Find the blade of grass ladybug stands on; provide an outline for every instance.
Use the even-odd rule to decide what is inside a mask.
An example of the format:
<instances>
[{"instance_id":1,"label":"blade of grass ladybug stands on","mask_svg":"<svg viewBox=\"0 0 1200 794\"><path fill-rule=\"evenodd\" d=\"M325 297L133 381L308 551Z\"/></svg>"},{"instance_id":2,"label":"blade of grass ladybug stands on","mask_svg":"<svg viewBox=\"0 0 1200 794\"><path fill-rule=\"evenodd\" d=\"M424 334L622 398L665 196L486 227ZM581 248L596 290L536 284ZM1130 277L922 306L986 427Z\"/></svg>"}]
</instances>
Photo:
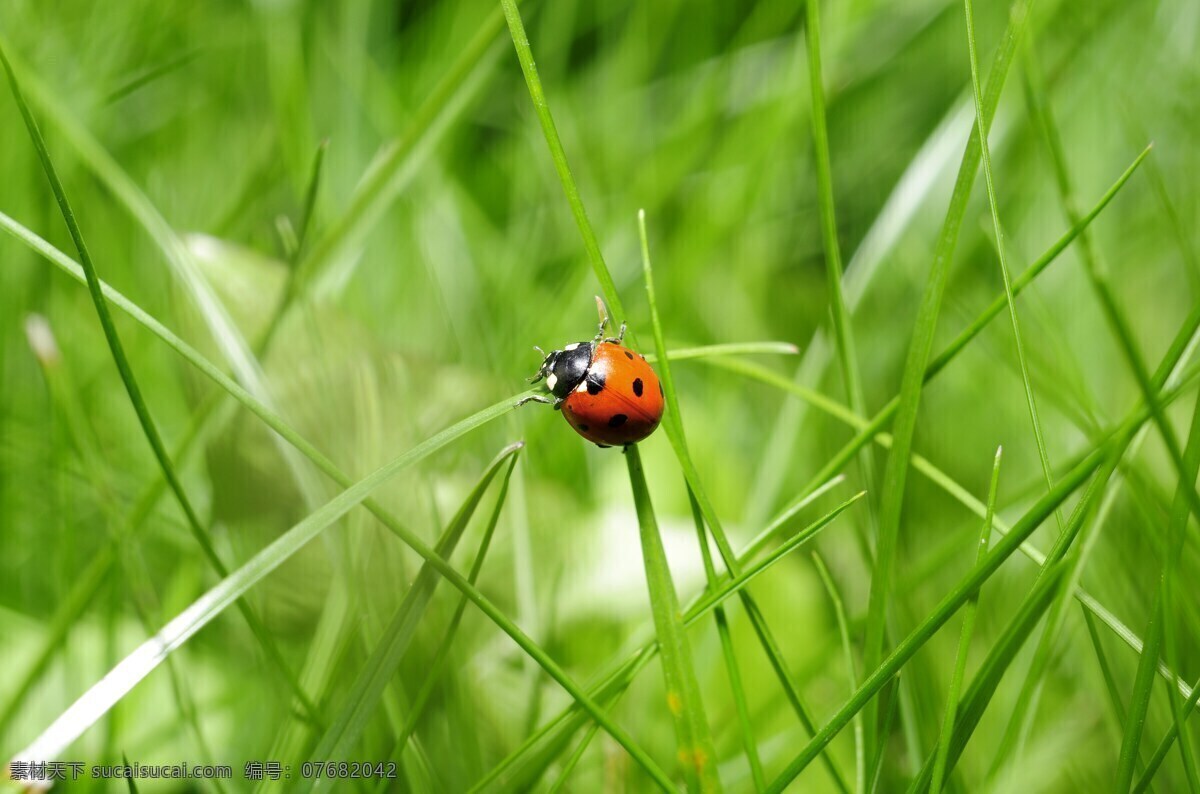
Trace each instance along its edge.
<instances>
[{"instance_id":1,"label":"blade of grass ladybug stands on","mask_svg":"<svg viewBox=\"0 0 1200 794\"><path fill-rule=\"evenodd\" d=\"M861 493L844 502L809 525L798 531L765 558L744 569L740 576L724 581L718 590L706 589L694 599L684 613L685 628L690 628L706 617L709 611L743 589L755 578L768 570L791 553L808 544L840 514L862 497ZM515 771L511 768L531 754L537 746L548 743L554 745L565 743L573 733L581 727L587 718L575 704L567 707L526 740L486 776L472 787L472 793L489 789L498 781L512 790L523 790L529 786L528 781L539 777L542 769L536 768L531 772ZM604 676L588 689L599 701L613 703L632 682L634 677L658 654L658 643L651 643L635 652L608 675ZM539 761L547 766L559 752L548 752ZM753 554L745 552L738 560L749 565ZM814 500L827 490L823 488L810 496Z\"/></svg>"},{"instance_id":2,"label":"blade of grass ladybug stands on","mask_svg":"<svg viewBox=\"0 0 1200 794\"><path fill-rule=\"evenodd\" d=\"M727 569L735 578L741 571L716 512L707 496L688 448L683 428L678 399L670 367L655 295L644 209L637 214L645 285L664 392L667 405L665 426L670 442L682 469L689 488L694 495ZM809 708L805 702L778 645L755 600L749 592L742 592L740 596L756 634L791 705L805 729L811 735L817 731ZM843 775L830 754L822 753L822 762L838 788L845 793L849 790Z\"/></svg>"}]
</instances>

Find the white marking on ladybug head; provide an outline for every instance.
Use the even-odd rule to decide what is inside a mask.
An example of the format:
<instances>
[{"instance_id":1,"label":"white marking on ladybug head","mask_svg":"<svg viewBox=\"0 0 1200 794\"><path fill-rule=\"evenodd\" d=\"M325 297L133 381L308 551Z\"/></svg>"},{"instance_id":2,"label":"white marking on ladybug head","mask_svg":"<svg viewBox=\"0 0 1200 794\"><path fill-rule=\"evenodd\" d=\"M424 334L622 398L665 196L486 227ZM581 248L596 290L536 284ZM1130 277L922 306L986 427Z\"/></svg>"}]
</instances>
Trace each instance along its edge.
<instances>
[{"instance_id":1,"label":"white marking on ladybug head","mask_svg":"<svg viewBox=\"0 0 1200 794\"><path fill-rule=\"evenodd\" d=\"M579 343L577 342L575 343L570 343L564 347L564 351L573 351L579 347Z\"/></svg>"},{"instance_id":2,"label":"white marking on ladybug head","mask_svg":"<svg viewBox=\"0 0 1200 794\"><path fill-rule=\"evenodd\" d=\"M580 383L575 389L576 392L587 392L587 384L586 379Z\"/></svg>"},{"instance_id":3,"label":"white marking on ladybug head","mask_svg":"<svg viewBox=\"0 0 1200 794\"><path fill-rule=\"evenodd\" d=\"M555 374L551 373L546 380L547 387L551 390L555 388L557 381L557 377Z\"/></svg>"}]
</instances>

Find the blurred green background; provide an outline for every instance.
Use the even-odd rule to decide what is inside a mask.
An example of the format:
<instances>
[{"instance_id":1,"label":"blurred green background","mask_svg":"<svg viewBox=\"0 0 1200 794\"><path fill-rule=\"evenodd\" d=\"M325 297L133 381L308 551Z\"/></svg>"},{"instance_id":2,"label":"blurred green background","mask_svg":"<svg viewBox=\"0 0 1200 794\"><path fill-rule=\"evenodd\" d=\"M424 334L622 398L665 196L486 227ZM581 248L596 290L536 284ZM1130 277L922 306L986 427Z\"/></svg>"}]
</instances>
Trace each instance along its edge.
<instances>
[{"instance_id":1,"label":"blurred green background","mask_svg":"<svg viewBox=\"0 0 1200 794\"><path fill-rule=\"evenodd\" d=\"M224 368L217 312L177 262L189 262L250 345L264 335L284 291L318 143L328 142L296 293L261 359L262 377L280 415L356 479L466 415L521 391L540 360L531 345L556 346L592 335L597 286L494 2L7 2L0 7L0 34L42 128L101 276ZM826 342L830 304L819 222L802 7L789 2L526 2L521 6L534 54L575 178L643 350L652 344L634 217L646 209L661 317L670 347L782 339L803 353L759 359L774 370L845 404L841 374ZM114 367L86 291L8 235L0 237L0 752L15 754L122 657L216 582L170 495L146 502L160 474ZM921 294L973 114L963 9L955 2L830 0L822 4L824 68L838 233L867 407L874 413L896 393ZM1059 125L1079 207L1090 208L1149 142L1151 156L1091 227L1092 241L1152 369L1197 299L1200 202L1200 4L1044 1L1035 4L1027 33ZM526 441L479 587L581 683L609 669L653 630L632 502L620 453L587 446L551 410L531 405L462 438L387 484L375 496L431 545L490 459L509 441ZM237 779L246 760L304 761L316 742L241 616L227 610L69 749L67 759L231 763ZM242 563L338 491L173 352L122 314L116 325L168 449L202 429L178 464L186 488L230 568ZM420 560L363 511L356 509L253 590L248 599L324 714L335 714L413 578ZM1023 750L991 768L1037 641L1026 643L948 784L957 790L1082 791L1111 786L1138 657L1102 624L1098 629L1118 703L1113 704L1080 610L1070 605ZM692 456L737 549L757 533L853 434L844 424L779 390L703 362L673 366ZM471 606L407 751L396 790L466 791L570 699ZM1064 472L1140 395L1072 247L1017 302L1052 467ZM999 514L1013 521L1045 490L1008 319L1004 313L924 392L914 448L980 501L985 497L994 449L1004 444ZM1155 433L1125 461L1082 571L1081 586L1139 635L1154 597L1175 476ZM1020 272L1068 228L1043 136L1025 103L1022 54L1007 83L990 140L1010 266ZM831 601L807 551L784 561L752 586L820 725L847 699L851 685ZM890 614L893 640L921 621L970 566L980 519L916 471L909 478ZM957 617L904 667L904 704L885 741L879 791L901 790L936 744L958 635ZM940 349L1003 290L982 176L966 213L933 350ZM9 91L0 96L0 211L76 256ZM738 605L728 610L756 739L770 778L807 740ZM664 434L641 445L675 581L685 602L704 584L684 482ZM442 585L354 758L384 760L443 635L459 595ZM707 619L688 634L726 788L752 790L716 631ZM871 571L855 541L875 509L858 505L823 534L818 545L845 600L857 669ZM655 661L613 710L614 719L669 770L675 744ZM1018 554L984 587L967 681L1033 582L1037 567ZM649 790L651 781L601 732L572 771L567 791ZM1184 679L1200 675L1194 588L1173 620ZM1009 13L1006 2L976 4L980 67L985 73ZM1145 757L1172 721L1160 680L1149 709ZM848 480L801 514L810 521L863 486L860 468L847 467ZM516 788L548 788L573 747L550 757ZM489 496L453 561L467 571L491 505ZM1173 750L1155 781L1162 791L1186 790L1184 768ZM43 317L59 353L36 355L28 335L31 314ZM832 743L833 757L853 782L855 738L849 728ZM90 584L82 575L121 532L117 562ZM1183 584L1200 574L1194 524L1180 565ZM797 790L833 790L817 763L796 781ZM1182 438L1193 397L1170 411ZM1052 520L1033 539L1044 552L1058 531ZM886 451L875 447L873 483L880 483ZM146 780L145 791L185 789Z\"/></svg>"}]
</instances>

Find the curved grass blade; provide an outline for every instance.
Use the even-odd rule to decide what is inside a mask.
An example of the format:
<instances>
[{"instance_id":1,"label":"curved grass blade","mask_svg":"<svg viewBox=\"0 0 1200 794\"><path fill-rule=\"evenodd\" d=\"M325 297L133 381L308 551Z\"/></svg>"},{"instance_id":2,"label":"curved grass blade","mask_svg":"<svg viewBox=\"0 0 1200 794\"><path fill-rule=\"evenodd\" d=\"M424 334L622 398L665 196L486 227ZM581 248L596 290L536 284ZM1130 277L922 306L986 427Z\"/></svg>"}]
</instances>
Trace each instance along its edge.
<instances>
[{"instance_id":1,"label":"curved grass blade","mask_svg":"<svg viewBox=\"0 0 1200 794\"><path fill-rule=\"evenodd\" d=\"M718 605L714 610L714 617L740 729L743 747L745 751L755 789L760 791L765 785L765 778L755 739L743 682L724 608ZM688 494L708 588L714 591L717 587L717 575L699 507L689 487Z\"/></svg>"},{"instance_id":2,"label":"curved grass blade","mask_svg":"<svg viewBox=\"0 0 1200 794\"><path fill-rule=\"evenodd\" d=\"M1187 493L1200 470L1200 398L1194 406L1187 447L1184 454L1185 476L1178 482L1167 529L1167 550L1163 558L1158 588L1143 634L1144 644L1135 676L1118 763L1116 783L1117 790L1128 791L1133 784L1133 778L1160 652L1163 646L1164 626L1172 599L1172 590L1184 543L1189 514ZM1176 708L1175 694L1171 698L1171 709L1177 728L1183 730L1186 739L1179 744L1190 783L1195 773L1195 760L1186 738L1187 729Z\"/></svg>"},{"instance_id":3,"label":"curved grass blade","mask_svg":"<svg viewBox=\"0 0 1200 794\"><path fill-rule=\"evenodd\" d=\"M515 0L500 0L511 37L529 93L563 189L580 232L593 271L600 284L612 321L619 325L626 317L624 309L574 180L543 89L523 22Z\"/></svg>"},{"instance_id":4,"label":"curved grass blade","mask_svg":"<svg viewBox=\"0 0 1200 794\"><path fill-rule=\"evenodd\" d=\"M449 126L495 71L491 67L502 52L500 35L503 28L503 16L497 9L487 16L430 93L413 113L409 127L402 135L382 146L353 195L344 213L332 223L300 263L298 280L301 289L316 282L319 292L331 290L348 279L350 270L359 257L357 249L370 230L416 173L419 162L436 144Z\"/></svg>"},{"instance_id":5,"label":"curved grass blade","mask_svg":"<svg viewBox=\"0 0 1200 794\"><path fill-rule=\"evenodd\" d=\"M940 794L945 778L950 742L954 729L955 717L958 707L960 690L973 631L979 596L977 591L964 608L963 621L942 725L938 742L929 790L930 794ZM987 551L994 515L1002 449L997 447L988 494L987 511L978 543L975 564L977 565Z\"/></svg>"},{"instance_id":6,"label":"curved grass blade","mask_svg":"<svg viewBox=\"0 0 1200 794\"><path fill-rule=\"evenodd\" d=\"M1053 488L1052 470L1031 379L1013 291L997 197L986 128L984 123L972 5L970 0L964 0L964 11L969 63L982 165L997 253L1023 387L1040 464L1047 488ZM993 756L992 771L999 769L1015 745L1019 753L1020 735L1025 722L1025 714L1033 712L1032 703L1036 701L1039 688L1040 674L1027 677L1002 739ZM1039 644L1039 659L1048 659L1055 630L1044 631ZM1056 511L1056 518L1061 534L1065 529L1061 511ZM1054 611L1061 614L1064 606L1060 601ZM1048 624L1053 628L1056 622L1052 619ZM1068 587L1063 590L1064 595L1073 588Z\"/></svg>"},{"instance_id":7,"label":"curved grass blade","mask_svg":"<svg viewBox=\"0 0 1200 794\"><path fill-rule=\"evenodd\" d=\"M891 435L877 431L871 432L867 421L825 396L797 384L773 372L742 361L717 360L709 363L748 376L795 395L809 404L841 421L863 429L859 435L870 434L883 448L889 448L892 442ZM980 518L986 515L985 506L959 484L918 453L912 456L912 467ZM1136 653L1141 653L1142 643L1140 638L1085 590L1077 587L1071 593L1087 611L1100 619L1107 627ZM1046 555L1028 542L1020 545L1021 552L1038 566L1045 565ZM1013 529L997 516L993 521L993 529L1006 536ZM1165 404L1179 397L1181 389L1177 387L1163 393L1162 398ZM1177 677L1164 665L1159 665L1159 674L1170 682L1177 682ZM1122 428L1141 422L1148 414L1134 414L1127 419ZM1187 697L1191 690L1181 681L1179 687L1182 696ZM1186 381L1194 380L1200 373L1193 373ZM1200 323L1200 313L1195 319Z\"/></svg>"},{"instance_id":8,"label":"curved grass blade","mask_svg":"<svg viewBox=\"0 0 1200 794\"><path fill-rule=\"evenodd\" d=\"M979 78L973 15L971 0L964 0L968 51L978 137L980 141L980 153L999 264L1026 400L1043 474L1048 488L1053 488L1052 473L1037 405L1031 382L1016 306L1010 270L1008 263L1003 228L1000 217L987 134L982 95ZM1055 514L1061 531L1063 525L1061 514Z\"/></svg>"},{"instance_id":9,"label":"curved grass blade","mask_svg":"<svg viewBox=\"0 0 1200 794\"><path fill-rule=\"evenodd\" d=\"M738 562L717 515L700 481L699 475L689 452L657 307L645 221L644 211L639 211L638 222L645 283L661 379L665 397L664 428L682 469L690 491L693 495L709 528L729 574L736 577L741 573ZM746 591L740 597L761 645L795 712L807 731L812 734L816 729L809 711L793 679L777 643L753 597ZM848 788L840 771L829 755L823 755L821 759L840 791L848 793Z\"/></svg>"},{"instance_id":10,"label":"curved grass blade","mask_svg":"<svg viewBox=\"0 0 1200 794\"><path fill-rule=\"evenodd\" d=\"M1015 524L1011 533L1000 540L992 551L948 593L930 615L915 628L876 669L870 673L856 692L768 787L767 792L779 792L789 785L847 724L937 631L999 568L1002 563L1026 540L1057 507L1094 472L1111 448L1117 446L1118 439L1111 439L1095 449L1057 483L1054 489L1045 495Z\"/></svg>"},{"instance_id":11,"label":"curved grass blade","mask_svg":"<svg viewBox=\"0 0 1200 794\"><path fill-rule=\"evenodd\" d=\"M856 694L820 732L772 785L771 790L778 790L792 780L878 691L928 639L965 599L963 585L972 584L972 591L984 582L997 565L1026 540L1039 523L1054 511L1067 495L1104 464L1106 469L1092 483L1105 483L1126 448L1150 416L1150 409L1143 407L1134 411L1107 440L1097 446L1059 482L1051 492L1038 501L998 544L995 550L956 588L943 600L932 616L918 626L867 680ZM1180 331L1156 373L1156 385L1160 386L1175 377L1179 361L1192 348L1191 338L1200 326L1200 313L1193 312ZM1083 519L1084 511L1077 506L1078 521L1072 520L1073 528L1062 537L1053 552L1055 562L1065 551ZM1080 505L1090 504L1092 500L1086 496ZM1102 488L1089 488L1092 495ZM1174 682L1176 678L1167 671L1168 678Z\"/></svg>"},{"instance_id":12,"label":"curved grass blade","mask_svg":"<svg viewBox=\"0 0 1200 794\"><path fill-rule=\"evenodd\" d=\"M1033 632L1052 599L1065 571L1064 564L1056 563L1049 567L1044 575L1038 578L1016 614L989 653L964 697L955 719L955 728L947 754L945 774L949 775L957 762L970 736L977 726L996 686L1029 636ZM935 760L931 757L908 788L909 794L925 791L931 776Z\"/></svg>"},{"instance_id":13,"label":"curved grass blade","mask_svg":"<svg viewBox=\"0 0 1200 794\"><path fill-rule=\"evenodd\" d=\"M752 579L766 571L789 553L804 545L824 529L843 511L860 498L861 494L853 497L798 532L766 558L743 571L739 577L725 580L717 592L706 590L694 599L684 613L684 627L689 628L702 619L715 607L747 586ZM575 704L566 708L534 734L486 776L472 787L472 791L480 791L506 775L512 765L550 735L556 733L570 735L582 725L583 716ZM656 642L640 649L608 675L604 677L589 690L599 700L604 701L617 698L659 650ZM750 555L746 554L741 560L748 561Z\"/></svg>"},{"instance_id":14,"label":"curved grass blade","mask_svg":"<svg viewBox=\"0 0 1200 794\"><path fill-rule=\"evenodd\" d=\"M721 791L721 785L717 773L717 759L704 710L690 645L683 628L682 614L651 502L637 444L626 447L625 454L638 519L643 557L666 688L666 704L675 725L679 761L689 788L696 791Z\"/></svg>"},{"instance_id":15,"label":"curved grass blade","mask_svg":"<svg viewBox=\"0 0 1200 794\"><path fill-rule=\"evenodd\" d=\"M1133 789L1134 794L1140 794L1148 789L1152 782L1153 778L1179 734L1178 729L1179 720L1176 720L1168 730L1159 744L1150 760L1146 766L1146 770ZM1178 712L1180 719L1187 718L1200 702L1200 679L1198 679Z\"/></svg>"},{"instance_id":16,"label":"curved grass blade","mask_svg":"<svg viewBox=\"0 0 1200 794\"><path fill-rule=\"evenodd\" d=\"M318 450L289 426L269 408L219 370L185 342L110 286L101 282L101 286L107 299L157 336L261 419L276 432L310 459L328 476L344 488L353 482ZM85 280L80 266L45 241L0 212L0 226L65 273L80 282ZM364 504L388 528L410 546L419 541L376 503L368 499ZM493 407L486 412L498 410L502 413L521 398L537 392L529 390ZM500 414L491 414L470 426L460 425L463 432ZM518 630L510 624L500 624L501 628L511 635ZM691 357L698 357L705 349L692 349ZM107 566L99 566L97 577L102 577ZM81 593L80 601L87 602L86 587ZM498 610L488 615L494 619L500 617ZM543 655L538 648L530 655ZM29 676L28 689L36 676ZM105 557L111 562L111 548ZM12 713L14 709L8 709L5 714Z\"/></svg>"},{"instance_id":17,"label":"curved grass blade","mask_svg":"<svg viewBox=\"0 0 1200 794\"><path fill-rule=\"evenodd\" d=\"M410 707L410 712L395 742L394 747L387 755L401 755L440 677L447 657L467 605L467 600L464 595L459 600L443 638L428 665L429 671ZM504 508L515 459L502 480L494 506L467 579L472 585L476 585L493 538L503 506Z\"/></svg>"},{"instance_id":18,"label":"curved grass blade","mask_svg":"<svg viewBox=\"0 0 1200 794\"><path fill-rule=\"evenodd\" d=\"M282 535L194 602L166 625L160 632L137 648L70 707L30 745L18 755L18 759L43 760L56 757L161 663L171 652L219 615L252 587L397 473L456 439L467 431L511 409L511 402L506 400L447 429L389 462L341 493ZM426 549L430 557L437 556Z\"/></svg>"},{"instance_id":19,"label":"curved grass blade","mask_svg":"<svg viewBox=\"0 0 1200 794\"><path fill-rule=\"evenodd\" d=\"M864 668L870 670L878 668L883 654L883 643L906 480L926 367L931 350L950 265L980 159L980 130L986 131L990 125L1020 37L1028 19L1031 0L1016 0L1011 7L1008 25L996 53L988 79L986 94L981 104L983 121L970 135L954 187L944 224L935 245L935 251L905 362L893 432L894 442L884 470L876 557L871 579L864 647ZM867 756L873 758L877 742L878 704L869 703L865 715Z\"/></svg>"},{"instance_id":20,"label":"curved grass blade","mask_svg":"<svg viewBox=\"0 0 1200 794\"><path fill-rule=\"evenodd\" d=\"M792 343L768 341L766 342L729 343L674 349L670 352L670 360L677 361L718 356L738 356L764 354L796 355L800 349ZM649 362L658 362L657 353L647 352L643 354Z\"/></svg>"},{"instance_id":21,"label":"curved grass blade","mask_svg":"<svg viewBox=\"0 0 1200 794\"><path fill-rule=\"evenodd\" d=\"M220 558L182 485L129 363L104 297L98 274L38 126L25 100L16 76L4 50L0 46L0 61L7 75L14 98L78 254L87 285L107 344L139 423L167 483L184 514L189 529L211 567L222 577L228 576L228 569ZM319 716L315 706L302 688L260 620L247 602L238 600L237 606L263 650L266 657L281 673L310 720L319 722Z\"/></svg>"},{"instance_id":22,"label":"curved grass blade","mask_svg":"<svg viewBox=\"0 0 1200 794\"><path fill-rule=\"evenodd\" d=\"M325 456L287 424L271 409L227 376L175 334L107 284L99 284L107 299L157 336L261 419L285 440L311 460L328 476L344 488L353 482ZM452 568L441 560L411 532L370 499L363 504L390 530L423 557L434 560L434 567L463 593L571 694L581 693L552 659ZM79 282L86 281L81 267L64 254L1 212L0 227ZM529 390L482 411L428 440L439 448L466 432L511 410L516 402L538 392ZM584 708L594 711L595 705L585 701Z\"/></svg>"},{"instance_id":23,"label":"curved grass blade","mask_svg":"<svg viewBox=\"0 0 1200 794\"><path fill-rule=\"evenodd\" d=\"M819 0L809 0L806 4L805 37L811 100L811 122L816 170L818 207L821 224L822 245L824 249L834 338L848 401L854 412L865 414L866 410L853 333L843 289L843 270L838 239L822 72ZM861 471L865 490L874 493L874 464L869 445L861 449ZM869 549L869 544L863 543L863 549Z\"/></svg>"},{"instance_id":24,"label":"curved grass blade","mask_svg":"<svg viewBox=\"0 0 1200 794\"><path fill-rule=\"evenodd\" d=\"M375 649L351 689L337 717L333 719L311 756L311 760L335 760L352 757L355 746L366 724L379 705L385 689L394 676L440 579L429 563L424 563ZM502 488L506 486L522 442L505 448L487 468L444 531L434 550L444 560L451 556L484 494L503 464L507 462ZM310 790L328 782L327 778L309 779L300 790Z\"/></svg>"},{"instance_id":25,"label":"curved grass blade","mask_svg":"<svg viewBox=\"0 0 1200 794\"><path fill-rule=\"evenodd\" d=\"M833 606L845 660L851 693L858 688L858 678L855 665L849 626L842 596L827 566L818 552L813 551L811 557ZM866 762L863 745L863 732L860 715L856 715L854 722L855 766L855 792L866 792ZM760 784L756 781L757 790L765 789L765 784ZM871 779L878 781L877 773Z\"/></svg>"}]
</instances>

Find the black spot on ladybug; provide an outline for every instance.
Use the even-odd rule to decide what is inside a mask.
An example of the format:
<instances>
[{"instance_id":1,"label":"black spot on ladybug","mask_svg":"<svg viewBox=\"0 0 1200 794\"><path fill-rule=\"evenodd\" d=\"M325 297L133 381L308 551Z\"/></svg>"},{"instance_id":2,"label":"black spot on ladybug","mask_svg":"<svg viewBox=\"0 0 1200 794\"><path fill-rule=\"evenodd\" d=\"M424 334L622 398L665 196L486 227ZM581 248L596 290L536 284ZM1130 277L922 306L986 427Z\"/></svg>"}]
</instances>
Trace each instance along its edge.
<instances>
[{"instance_id":1,"label":"black spot on ladybug","mask_svg":"<svg viewBox=\"0 0 1200 794\"><path fill-rule=\"evenodd\" d=\"M625 354L625 355L628 359L632 360L634 357L633 353L627 350L626 349Z\"/></svg>"},{"instance_id":2,"label":"black spot on ladybug","mask_svg":"<svg viewBox=\"0 0 1200 794\"><path fill-rule=\"evenodd\" d=\"M587 376L586 384L587 392L592 396L599 394L603 389L605 384L606 378L603 374L597 373L592 373Z\"/></svg>"},{"instance_id":3,"label":"black spot on ladybug","mask_svg":"<svg viewBox=\"0 0 1200 794\"><path fill-rule=\"evenodd\" d=\"M628 416L625 414L614 414L608 422L608 427L613 428L620 427L628 420Z\"/></svg>"},{"instance_id":4,"label":"black spot on ladybug","mask_svg":"<svg viewBox=\"0 0 1200 794\"><path fill-rule=\"evenodd\" d=\"M579 424L578 429L582 432L586 432L589 430L589 426L585 424Z\"/></svg>"},{"instance_id":5,"label":"black spot on ladybug","mask_svg":"<svg viewBox=\"0 0 1200 794\"><path fill-rule=\"evenodd\" d=\"M635 378L632 384L632 388L636 396L641 397L643 394L643 381L639 378Z\"/></svg>"}]
</instances>

